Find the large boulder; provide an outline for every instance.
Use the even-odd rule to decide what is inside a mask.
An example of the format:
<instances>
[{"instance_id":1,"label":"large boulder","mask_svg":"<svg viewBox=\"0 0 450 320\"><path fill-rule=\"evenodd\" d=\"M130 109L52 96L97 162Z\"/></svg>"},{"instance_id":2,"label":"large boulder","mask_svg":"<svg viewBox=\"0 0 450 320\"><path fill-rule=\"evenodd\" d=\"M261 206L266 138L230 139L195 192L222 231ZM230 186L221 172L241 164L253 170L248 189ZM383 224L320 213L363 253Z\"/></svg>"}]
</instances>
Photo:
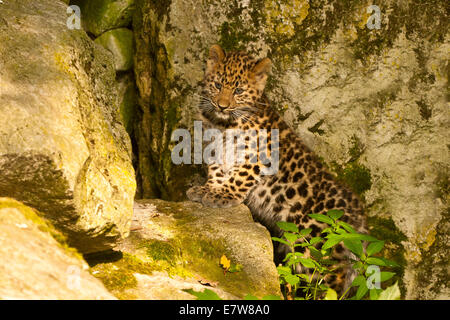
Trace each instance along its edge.
<instances>
[{"instance_id":1,"label":"large boulder","mask_svg":"<svg viewBox=\"0 0 450 320\"><path fill-rule=\"evenodd\" d=\"M382 0L376 9L370 1L266 1L217 1L209 5L193 0L172 0L168 6L162 6L155 2L138 0L133 23L136 42L135 74L140 94L141 111L135 132L139 153L139 195L144 196L161 196L167 199L179 199L188 185L196 178L196 168L177 166L170 161L170 135L176 127L191 127L195 117L196 91L201 80L209 47L216 42L227 50L245 49L258 57L269 56L273 62L273 73L268 83L267 94L284 118L314 151L320 155L337 176L365 198L372 233L388 242L389 252L384 252L404 266L399 271L403 278L402 290L405 297L426 299L450 296L446 263L449 221L449 155L448 142L450 138L447 96L449 36L445 2L435 1L419 4L413 1Z\"/></svg>"},{"instance_id":2,"label":"large boulder","mask_svg":"<svg viewBox=\"0 0 450 320\"><path fill-rule=\"evenodd\" d=\"M17 0L11 0L0 4L0 196L13 197L40 211L68 236L69 243L83 252L102 251L113 246L117 239L128 234L131 221L133 201L136 184L131 159L131 145L130 140L120 120L117 104L115 74L112 56L108 51L96 44L81 30L70 30L65 23L68 18L65 3L49 0L24 2Z\"/></svg>"},{"instance_id":3,"label":"large boulder","mask_svg":"<svg viewBox=\"0 0 450 320\"><path fill-rule=\"evenodd\" d=\"M76 250L68 247L64 240L64 236L45 221L39 217L36 211L10 198L0 198L0 300L14 299L69 300L116 299L113 295L106 290L103 284L89 273L89 267Z\"/></svg>"},{"instance_id":4,"label":"large boulder","mask_svg":"<svg viewBox=\"0 0 450 320\"><path fill-rule=\"evenodd\" d=\"M134 9L134 4L135 0L76 0L71 3L80 6L82 21L84 29L96 36L98 36L106 31L117 28L126 27L131 24L132 16Z\"/></svg>"},{"instance_id":5,"label":"large boulder","mask_svg":"<svg viewBox=\"0 0 450 320\"><path fill-rule=\"evenodd\" d=\"M104 282L105 286L118 297L124 299L195 299L186 290L202 291L206 289L214 291L223 299L232 299L243 298L249 294L260 298L270 295L281 296L277 270L273 261L273 248L268 231L258 223L253 222L250 212L244 205L228 209L215 209L204 207L200 204L191 202L169 202L161 200L139 200L135 205L131 234L114 250L121 250L109 253L110 259L105 259L105 254L89 256L88 261L93 265L92 273ZM223 256L230 261L231 272L227 272L220 264Z\"/></svg>"}]
</instances>

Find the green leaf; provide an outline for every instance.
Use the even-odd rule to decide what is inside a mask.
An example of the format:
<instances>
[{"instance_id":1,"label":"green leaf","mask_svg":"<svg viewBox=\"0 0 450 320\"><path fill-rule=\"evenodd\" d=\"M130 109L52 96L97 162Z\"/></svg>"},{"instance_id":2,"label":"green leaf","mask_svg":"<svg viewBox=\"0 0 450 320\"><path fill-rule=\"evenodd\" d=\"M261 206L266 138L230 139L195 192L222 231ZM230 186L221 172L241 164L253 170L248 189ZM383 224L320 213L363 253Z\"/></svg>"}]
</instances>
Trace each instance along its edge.
<instances>
[{"instance_id":1,"label":"green leaf","mask_svg":"<svg viewBox=\"0 0 450 320\"><path fill-rule=\"evenodd\" d=\"M394 272L380 272L380 282L383 282L388 280L392 278L395 274Z\"/></svg>"},{"instance_id":2,"label":"green leaf","mask_svg":"<svg viewBox=\"0 0 450 320\"><path fill-rule=\"evenodd\" d=\"M343 241L345 246L352 252L359 257L361 257L363 253L363 248L362 244L360 240L349 240L347 239Z\"/></svg>"},{"instance_id":3,"label":"green leaf","mask_svg":"<svg viewBox=\"0 0 450 320\"><path fill-rule=\"evenodd\" d=\"M352 233L356 233L356 232L351 225L348 224L342 221L337 221L336 223L340 226L344 228L347 232Z\"/></svg>"},{"instance_id":4,"label":"green leaf","mask_svg":"<svg viewBox=\"0 0 450 320\"><path fill-rule=\"evenodd\" d=\"M285 244L289 246L291 245L289 242L283 239L275 237L271 237L272 240L275 241Z\"/></svg>"},{"instance_id":5,"label":"green leaf","mask_svg":"<svg viewBox=\"0 0 450 320\"><path fill-rule=\"evenodd\" d=\"M326 295L324 298L324 300L337 300L337 295L336 291L330 288L328 288Z\"/></svg>"},{"instance_id":6,"label":"green leaf","mask_svg":"<svg viewBox=\"0 0 450 320\"><path fill-rule=\"evenodd\" d=\"M369 289L367 288L366 281L365 281L361 283L356 293L356 299L359 300L363 298L365 296Z\"/></svg>"},{"instance_id":7,"label":"green leaf","mask_svg":"<svg viewBox=\"0 0 450 320\"><path fill-rule=\"evenodd\" d=\"M298 235L291 233L286 232L285 231L284 236L289 242L294 243L297 241L298 237Z\"/></svg>"},{"instance_id":8,"label":"green leaf","mask_svg":"<svg viewBox=\"0 0 450 320\"><path fill-rule=\"evenodd\" d=\"M209 289L204 289L204 291L203 292L192 290L194 289L184 289L182 290L188 293L197 297L197 300L222 300L215 292Z\"/></svg>"},{"instance_id":9,"label":"green leaf","mask_svg":"<svg viewBox=\"0 0 450 320\"><path fill-rule=\"evenodd\" d=\"M351 240L359 240L372 242L373 241L379 241L379 240L371 236L365 234L353 233L347 233L345 234L339 235L340 238L341 236L343 241L344 239Z\"/></svg>"},{"instance_id":10,"label":"green leaf","mask_svg":"<svg viewBox=\"0 0 450 320\"><path fill-rule=\"evenodd\" d=\"M311 246L312 245L313 245L325 239L321 238L322 237L314 237L312 238L311 238L309 242Z\"/></svg>"},{"instance_id":11,"label":"green leaf","mask_svg":"<svg viewBox=\"0 0 450 320\"><path fill-rule=\"evenodd\" d=\"M372 255L381 251L384 246L384 241L376 241L369 244L366 250L366 252L368 256L372 256Z\"/></svg>"},{"instance_id":12,"label":"green leaf","mask_svg":"<svg viewBox=\"0 0 450 320\"><path fill-rule=\"evenodd\" d=\"M303 229L300 231L300 235L302 236L306 236L310 234L312 230L311 228L305 228L307 229Z\"/></svg>"},{"instance_id":13,"label":"green leaf","mask_svg":"<svg viewBox=\"0 0 450 320\"><path fill-rule=\"evenodd\" d=\"M306 258L299 258L298 260L301 264L307 268L312 268L316 267L316 265L312 259Z\"/></svg>"},{"instance_id":14,"label":"green leaf","mask_svg":"<svg viewBox=\"0 0 450 320\"><path fill-rule=\"evenodd\" d=\"M371 289L370 288L369 293L370 300L378 300L379 294L379 292L382 290L376 289Z\"/></svg>"},{"instance_id":15,"label":"green leaf","mask_svg":"<svg viewBox=\"0 0 450 320\"><path fill-rule=\"evenodd\" d=\"M328 227L328 228L323 229L321 233L332 233L334 229L332 227Z\"/></svg>"},{"instance_id":16,"label":"green leaf","mask_svg":"<svg viewBox=\"0 0 450 320\"><path fill-rule=\"evenodd\" d=\"M347 234L347 231L345 229L341 229L339 226L335 231L336 233L341 235L343 234Z\"/></svg>"},{"instance_id":17,"label":"green leaf","mask_svg":"<svg viewBox=\"0 0 450 320\"><path fill-rule=\"evenodd\" d=\"M393 267L399 267L399 265L395 262L388 259L382 257L378 257L378 259L382 260L385 264L386 266Z\"/></svg>"},{"instance_id":18,"label":"green leaf","mask_svg":"<svg viewBox=\"0 0 450 320\"><path fill-rule=\"evenodd\" d=\"M259 300L256 296L249 294L247 294L244 298L244 300Z\"/></svg>"},{"instance_id":19,"label":"green leaf","mask_svg":"<svg viewBox=\"0 0 450 320\"><path fill-rule=\"evenodd\" d=\"M395 284L391 286L380 292L378 300L399 300L401 296L400 290L399 289L397 281Z\"/></svg>"},{"instance_id":20,"label":"green leaf","mask_svg":"<svg viewBox=\"0 0 450 320\"><path fill-rule=\"evenodd\" d=\"M340 238L335 237L331 237L323 244L322 249L323 250L325 250L334 246L338 243L342 241Z\"/></svg>"},{"instance_id":21,"label":"green leaf","mask_svg":"<svg viewBox=\"0 0 450 320\"><path fill-rule=\"evenodd\" d=\"M367 257L366 263L370 265L387 266L386 262L379 258L373 257L369 257L368 259Z\"/></svg>"},{"instance_id":22,"label":"green leaf","mask_svg":"<svg viewBox=\"0 0 450 320\"><path fill-rule=\"evenodd\" d=\"M356 270L357 270L363 267L363 263L361 261L357 261L357 262L353 264L352 268Z\"/></svg>"},{"instance_id":23,"label":"green leaf","mask_svg":"<svg viewBox=\"0 0 450 320\"><path fill-rule=\"evenodd\" d=\"M292 274L292 269L286 266L278 266L277 268L279 275L285 275Z\"/></svg>"},{"instance_id":24,"label":"green leaf","mask_svg":"<svg viewBox=\"0 0 450 320\"><path fill-rule=\"evenodd\" d=\"M355 278L352 283L351 286L359 286L364 283L366 283L367 280L366 279L363 275L360 275L356 277Z\"/></svg>"},{"instance_id":25,"label":"green leaf","mask_svg":"<svg viewBox=\"0 0 450 320\"><path fill-rule=\"evenodd\" d=\"M324 259L320 261L321 264L326 265L336 265L338 262L336 260L328 259Z\"/></svg>"},{"instance_id":26,"label":"green leaf","mask_svg":"<svg viewBox=\"0 0 450 320\"><path fill-rule=\"evenodd\" d=\"M343 216L344 214L345 213L341 210L340 210L332 209L334 210L329 210L326 214L334 220L336 220Z\"/></svg>"},{"instance_id":27,"label":"green leaf","mask_svg":"<svg viewBox=\"0 0 450 320\"><path fill-rule=\"evenodd\" d=\"M328 239L338 239L339 241L348 240L353 240L370 241L368 242L374 241L378 241L377 239L368 235L355 233L346 233L344 234L330 234L325 237Z\"/></svg>"},{"instance_id":28,"label":"green leaf","mask_svg":"<svg viewBox=\"0 0 450 320\"><path fill-rule=\"evenodd\" d=\"M296 224L289 222L281 221L279 221L276 223L279 228L284 231L293 232L298 233L299 231L299 230Z\"/></svg>"},{"instance_id":29,"label":"green leaf","mask_svg":"<svg viewBox=\"0 0 450 320\"><path fill-rule=\"evenodd\" d=\"M290 275L286 275L284 278L284 280L288 283L293 286L297 284L300 280L298 276L296 275L292 275L292 274Z\"/></svg>"},{"instance_id":30,"label":"green leaf","mask_svg":"<svg viewBox=\"0 0 450 320\"><path fill-rule=\"evenodd\" d=\"M321 214L309 214L307 215L314 219L318 221L326 223L330 225L333 225L334 223L333 219L325 215Z\"/></svg>"},{"instance_id":31,"label":"green leaf","mask_svg":"<svg viewBox=\"0 0 450 320\"><path fill-rule=\"evenodd\" d=\"M322 253L318 250L315 248L311 246L312 247L309 247L310 252L313 257L317 259L319 259L323 257Z\"/></svg>"},{"instance_id":32,"label":"green leaf","mask_svg":"<svg viewBox=\"0 0 450 320\"><path fill-rule=\"evenodd\" d=\"M308 275L304 274L298 274L298 276L299 278L304 280L308 282L310 279Z\"/></svg>"}]
</instances>

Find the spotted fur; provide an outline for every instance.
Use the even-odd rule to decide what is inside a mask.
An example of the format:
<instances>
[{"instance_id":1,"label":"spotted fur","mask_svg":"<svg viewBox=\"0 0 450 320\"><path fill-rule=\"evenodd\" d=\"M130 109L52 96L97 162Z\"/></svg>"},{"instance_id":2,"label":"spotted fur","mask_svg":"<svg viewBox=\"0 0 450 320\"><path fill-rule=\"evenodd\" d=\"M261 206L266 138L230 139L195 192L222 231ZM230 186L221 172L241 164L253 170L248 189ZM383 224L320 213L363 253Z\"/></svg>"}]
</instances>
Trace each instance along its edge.
<instances>
[{"instance_id":1,"label":"spotted fur","mask_svg":"<svg viewBox=\"0 0 450 320\"><path fill-rule=\"evenodd\" d=\"M231 52L227 54L216 44L211 49L206 68L200 105L201 116L213 127L223 130L228 129L256 130L265 129L269 132L267 146L270 154L272 143L270 129L279 129L279 169L276 174L263 176L260 172L265 165L259 159L257 150L253 149L258 141L259 131L245 136L245 146L239 146L246 151L245 161L238 165L231 165L214 163L208 166L208 179L205 185L193 187L187 191L188 198L211 207L229 207L244 203L249 207L255 220L266 226L273 236L280 236L281 231L276 225L277 221L295 222L301 228L312 228L311 236L319 236L322 229L327 226L309 218L308 213L325 213L333 208L345 211L342 220L350 224L359 232L366 232L365 220L360 200L351 190L337 181L316 156L270 106L269 102L263 93L271 63L268 58L257 60L242 52ZM327 281L336 291L343 292L353 278L353 271L346 262L350 252L338 245L332 257L339 261L336 274L329 277ZM276 263L280 263L287 251L286 246L274 243Z\"/></svg>"}]
</instances>

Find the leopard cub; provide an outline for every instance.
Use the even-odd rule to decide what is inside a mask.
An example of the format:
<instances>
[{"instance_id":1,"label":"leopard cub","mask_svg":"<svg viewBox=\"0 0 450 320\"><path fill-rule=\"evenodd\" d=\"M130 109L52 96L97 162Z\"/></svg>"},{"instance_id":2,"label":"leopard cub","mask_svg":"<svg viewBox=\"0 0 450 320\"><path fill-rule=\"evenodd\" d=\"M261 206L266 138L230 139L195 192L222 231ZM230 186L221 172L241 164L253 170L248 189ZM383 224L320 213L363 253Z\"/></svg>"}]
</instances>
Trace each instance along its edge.
<instances>
[{"instance_id":1,"label":"leopard cub","mask_svg":"<svg viewBox=\"0 0 450 320\"><path fill-rule=\"evenodd\" d=\"M243 162L230 164L225 161L215 161L208 166L208 179L205 185L190 188L186 193L189 199L211 207L229 207L243 203L248 206L255 220L267 227L272 236L281 236L281 230L276 226L277 221L295 222L300 228L312 228L311 237L319 236L321 231L326 225L309 218L308 213L325 213L334 208L345 212L342 220L350 224L359 232L366 232L366 224L360 200L354 193L335 179L314 154L270 106L269 102L263 93L271 66L271 61L267 58L259 60L254 59L244 52L233 52L225 53L219 45L213 45L210 50L205 72L199 107L203 120L212 127L224 131L228 129L238 129L252 133L245 136L245 157ZM326 279L327 283L338 292L343 292L353 280L354 273L347 261L351 253L338 244L333 255L333 259L339 261L335 274ZM272 154L277 150L279 157L278 171L271 175L262 172L268 165L261 160L261 153L254 148L258 143L261 132L267 133L267 141L266 150ZM275 262L280 263L289 250L285 245L274 242ZM278 129L279 147L275 149L272 129Z\"/></svg>"}]
</instances>

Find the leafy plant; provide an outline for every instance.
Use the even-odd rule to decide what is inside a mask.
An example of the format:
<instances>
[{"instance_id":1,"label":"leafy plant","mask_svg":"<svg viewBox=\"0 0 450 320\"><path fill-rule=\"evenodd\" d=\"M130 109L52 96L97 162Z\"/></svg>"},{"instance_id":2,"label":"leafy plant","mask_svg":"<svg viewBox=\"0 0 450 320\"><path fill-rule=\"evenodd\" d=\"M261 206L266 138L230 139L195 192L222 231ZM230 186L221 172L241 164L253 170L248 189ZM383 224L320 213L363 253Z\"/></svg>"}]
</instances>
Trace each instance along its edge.
<instances>
[{"instance_id":1,"label":"leafy plant","mask_svg":"<svg viewBox=\"0 0 450 320\"><path fill-rule=\"evenodd\" d=\"M313 299L336 300L346 299L350 288L355 287L356 293L348 299L358 300L362 299L379 300L393 300L400 299L400 291L397 283L381 290L381 283L385 283L393 277L396 273L387 271L381 271L382 268L399 266L394 262L379 256L385 242L365 234L357 233L352 226L340 220L345 212L338 210L330 210L325 214L308 214L312 218L329 226L321 231L322 236L311 237L312 228L299 230L297 224L281 221L276 224L283 232L282 238L272 237L274 241L287 245L290 249L284 260L284 265L277 266L280 282L284 289L284 298L291 300L309 300ZM352 266L357 274L349 289L339 297L337 292L325 284L325 277L335 274L335 266L337 261L333 261L331 257L334 249L340 243L355 255L356 259L349 259ZM207 289L201 292L190 289L183 290L195 296L200 300L214 300L221 299L214 291ZM228 258L224 254L220 261L220 266L227 272L233 272L233 266ZM278 300L282 297L271 295L262 298L262 300ZM243 298L249 300L259 300L254 296L249 294ZM298 247L304 248L310 255L296 251ZM309 272L301 273L297 272L300 268Z\"/></svg>"},{"instance_id":2,"label":"leafy plant","mask_svg":"<svg viewBox=\"0 0 450 320\"><path fill-rule=\"evenodd\" d=\"M309 214L310 217L329 226L322 231L322 236L310 237L311 228L299 230L296 224L281 221L276 224L283 232L282 238L272 237L273 240L289 246L291 252L286 255L283 265L277 267L280 278L280 282L284 288L284 294L287 299L320 299L333 300L346 298L349 289L339 297L336 292L325 284L325 277L334 274L336 262L332 260L332 253L335 247L341 243L356 256L356 260L349 259L353 269L358 273L350 286L357 288L355 295L349 299L358 300L368 298L372 300L383 299L399 299L400 295L397 283L385 290L381 289L380 284L392 278L396 273L384 271L380 272L380 267L389 267L398 266L396 263L382 257L376 256L384 247L384 242L365 234L358 233L348 224L339 220L345 212L338 210L329 210L326 215L320 214ZM309 252L309 255L296 251L297 247L304 248L303 252ZM303 273L297 273L298 269L310 271ZM297 295L300 291L301 296Z\"/></svg>"}]
</instances>

